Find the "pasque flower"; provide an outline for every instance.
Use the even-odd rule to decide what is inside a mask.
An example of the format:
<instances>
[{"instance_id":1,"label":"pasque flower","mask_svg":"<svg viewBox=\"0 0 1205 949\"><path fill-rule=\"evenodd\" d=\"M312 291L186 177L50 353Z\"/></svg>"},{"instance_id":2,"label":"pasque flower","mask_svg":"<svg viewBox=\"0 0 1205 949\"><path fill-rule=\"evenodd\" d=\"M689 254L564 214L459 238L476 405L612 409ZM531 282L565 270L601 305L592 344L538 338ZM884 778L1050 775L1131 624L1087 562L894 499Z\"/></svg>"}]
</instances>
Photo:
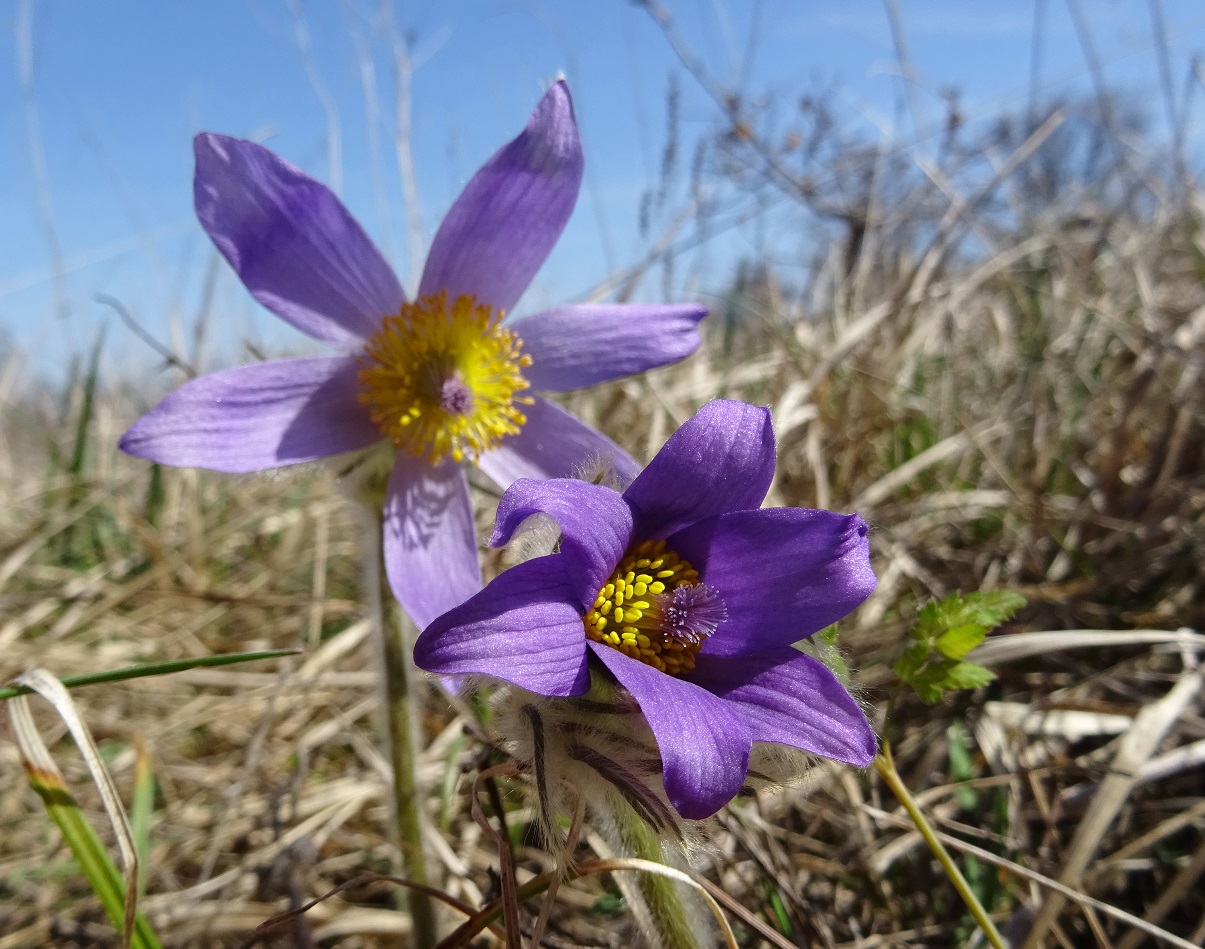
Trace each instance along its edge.
<instances>
[{"instance_id":1,"label":"pasque flower","mask_svg":"<svg viewBox=\"0 0 1205 949\"><path fill-rule=\"evenodd\" d=\"M494 676L542 696L582 695L590 687L590 664L602 664L638 703L660 749L664 789L679 814L694 819L709 816L736 794L745 779L753 741L779 743L863 767L876 752L873 732L857 702L823 664L792 646L847 614L867 597L876 583L869 561L866 524L856 515L798 509L759 509L775 470L775 444L768 411L738 402L715 401L684 424L622 494L601 485L566 479L516 481L501 498L492 545L505 544L524 520L537 513L550 516L561 525L559 552L518 564L426 628L415 645L416 665L433 673Z\"/></svg>"},{"instance_id":2,"label":"pasque flower","mask_svg":"<svg viewBox=\"0 0 1205 949\"><path fill-rule=\"evenodd\" d=\"M272 361L208 374L181 386L133 425L119 443L127 453L161 463L236 472L257 471L367 448L388 438L395 450L384 510L385 559L393 591L420 627L481 588L481 579L468 488L461 460L473 461L504 488L519 478L567 477L586 463L605 460L630 477L636 464L605 437L532 392L575 389L674 362L698 347L697 325L707 311L699 306L584 305L563 307L503 322L562 232L576 201L584 165L569 89L560 80L542 98L524 131L495 154L471 179L436 232L415 299L409 300L377 248L330 190L258 144L209 133L196 137L195 205L201 224L256 300L291 325L336 350L333 355Z\"/></svg>"}]
</instances>

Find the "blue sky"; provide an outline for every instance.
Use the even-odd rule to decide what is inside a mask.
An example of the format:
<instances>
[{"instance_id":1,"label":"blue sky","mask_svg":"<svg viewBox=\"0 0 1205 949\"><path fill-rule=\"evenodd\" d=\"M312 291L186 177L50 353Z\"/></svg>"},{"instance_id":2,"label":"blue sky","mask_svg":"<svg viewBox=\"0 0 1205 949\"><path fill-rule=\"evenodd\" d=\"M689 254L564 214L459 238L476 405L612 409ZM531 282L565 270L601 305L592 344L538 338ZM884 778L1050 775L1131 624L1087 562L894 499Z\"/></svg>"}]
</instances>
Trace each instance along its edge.
<instances>
[{"instance_id":1,"label":"blue sky","mask_svg":"<svg viewBox=\"0 0 1205 949\"><path fill-rule=\"evenodd\" d=\"M5 39L0 57L0 334L26 355L30 371L54 379L107 322L106 369L131 373L153 368L157 360L94 299L98 293L116 297L158 338L191 334L212 252L191 210L191 136L202 129L260 138L290 160L329 183L328 118L299 55L291 3L301 11L309 36L312 65L337 108L343 198L409 281L405 210L393 141L394 75L389 38L380 21L381 0L211 0L201 3L124 0L31 0L33 86L23 97L18 39L25 0L0 0ZM709 128L715 112L681 67L647 14L626 0L395 0L396 23L413 38L413 145L424 235L429 239L448 205L478 165L521 128L547 81L564 71L575 96L588 162L586 185L569 228L519 309L573 300L649 247L636 228L640 197L655 182L666 135L665 102L671 75L681 79L683 149ZM887 136L903 135L893 46L884 4L867 0L668 0L675 24L722 81L746 72L750 86L789 95L817 86L833 88L851 115ZM922 122L940 122L939 89L955 86L972 120L1024 104L1029 91L1034 2L900 0L904 31L920 83ZM1162 111L1148 0L1079 0L1109 82L1149 101L1158 121ZM209 365L247 359L246 342L273 353L307 351L306 343L253 303L224 266L217 272L204 358ZM1089 88L1084 55L1065 0L1044 0L1041 84L1045 96ZM1196 0L1162 0L1177 95L1183 94L1190 57L1205 51L1205 7ZM711 280L690 285L696 295L717 291L737 258L754 250L754 228L729 232L710 250ZM362 65L371 63L381 115L371 122L362 83ZM35 111L48 188L40 188L29 131ZM657 299L661 282L650 282L639 293ZM56 279L52 246L67 273Z\"/></svg>"}]
</instances>

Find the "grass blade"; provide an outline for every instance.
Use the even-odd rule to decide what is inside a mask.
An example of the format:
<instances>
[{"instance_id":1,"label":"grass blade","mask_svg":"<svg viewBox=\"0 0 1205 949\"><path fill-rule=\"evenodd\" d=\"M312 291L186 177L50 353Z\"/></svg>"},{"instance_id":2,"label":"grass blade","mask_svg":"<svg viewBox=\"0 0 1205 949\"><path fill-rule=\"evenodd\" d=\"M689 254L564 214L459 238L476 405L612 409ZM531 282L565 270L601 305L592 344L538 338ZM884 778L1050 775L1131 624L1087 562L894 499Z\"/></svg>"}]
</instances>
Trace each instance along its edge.
<instances>
[{"instance_id":1,"label":"grass blade","mask_svg":"<svg viewBox=\"0 0 1205 949\"><path fill-rule=\"evenodd\" d=\"M299 650L291 649L278 649L252 652L225 654L196 658L141 664L114 670L63 677L58 682L67 689L90 685L128 680L136 678L163 675L199 668L214 667L283 657L298 654ZM15 696L31 694L35 690L17 680L17 684L0 688L0 700L9 699Z\"/></svg>"},{"instance_id":2,"label":"grass blade","mask_svg":"<svg viewBox=\"0 0 1205 949\"><path fill-rule=\"evenodd\" d=\"M62 683L43 670L32 670L21 677L21 684L43 696L54 706L75 740L96 783L115 831L125 871L118 871L95 830L84 816L36 728L25 696L17 696L9 705L13 729L31 787L40 797L110 919L122 935L122 946L140 949L156 949L161 946L144 917L137 912L138 859L128 820L111 777L89 732Z\"/></svg>"}]
</instances>

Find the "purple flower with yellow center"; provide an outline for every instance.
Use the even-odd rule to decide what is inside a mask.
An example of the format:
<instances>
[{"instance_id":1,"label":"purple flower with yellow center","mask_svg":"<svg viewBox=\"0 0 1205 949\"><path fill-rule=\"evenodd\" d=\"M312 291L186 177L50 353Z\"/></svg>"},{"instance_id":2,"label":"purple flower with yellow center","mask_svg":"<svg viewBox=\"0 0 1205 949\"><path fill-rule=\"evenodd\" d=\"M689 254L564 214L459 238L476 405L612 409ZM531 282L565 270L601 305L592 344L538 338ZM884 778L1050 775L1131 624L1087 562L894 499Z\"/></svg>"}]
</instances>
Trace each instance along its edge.
<instances>
[{"instance_id":1,"label":"purple flower with yellow center","mask_svg":"<svg viewBox=\"0 0 1205 949\"><path fill-rule=\"evenodd\" d=\"M707 312L700 306L584 305L563 307L503 322L557 241L576 202L584 163L569 88L558 81L539 102L524 131L494 155L470 181L437 229L415 300L409 300L381 254L332 191L261 146L221 135L203 133L196 138L195 204L200 223L256 300L297 329L337 350L334 355L273 361L207 374L177 389L131 427L119 444L131 455L166 464L247 473L391 443L395 450L384 509L385 559L392 589L420 627L482 587L468 486L461 461L473 462L504 488L518 478L567 477L591 462L608 464L630 478L638 466L614 443L534 392L573 390L677 361L698 347L697 325Z\"/></svg>"},{"instance_id":2,"label":"purple flower with yellow center","mask_svg":"<svg viewBox=\"0 0 1205 949\"><path fill-rule=\"evenodd\" d=\"M869 561L866 524L856 515L788 508L759 509L773 477L776 453L769 411L737 402L715 401L684 424L622 494L600 485L567 479L518 481L504 492L491 544L504 545L523 521L537 513L552 517L561 527L559 552L519 564L426 628L414 647L417 666L440 674L492 676L543 696L576 696L589 690L592 656L635 698L659 746L667 797L682 816L696 820L711 815L738 792L745 778L753 742L780 743L861 767L875 754L875 735L857 702L824 665L793 645L845 616L869 595L876 583Z\"/></svg>"}]
</instances>

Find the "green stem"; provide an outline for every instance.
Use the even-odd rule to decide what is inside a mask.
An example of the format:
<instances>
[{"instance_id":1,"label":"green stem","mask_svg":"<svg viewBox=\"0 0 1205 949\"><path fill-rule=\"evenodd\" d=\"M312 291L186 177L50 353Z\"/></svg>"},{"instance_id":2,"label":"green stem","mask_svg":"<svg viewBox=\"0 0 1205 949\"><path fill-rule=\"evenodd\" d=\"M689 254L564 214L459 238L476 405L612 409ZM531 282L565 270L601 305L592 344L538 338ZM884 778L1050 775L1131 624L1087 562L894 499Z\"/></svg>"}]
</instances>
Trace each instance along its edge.
<instances>
[{"instance_id":1,"label":"green stem","mask_svg":"<svg viewBox=\"0 0 1205 949\"><path fill-rule=\"evenodd\" d=\"M379 515L376 515L374 535L368 539L368 562L375 565L368 586L382 645L387 730L393 779L394 836L400 852L400 874L415 883L427 884L427 871L420 818L422 802L417 775L419 744L417 734L417 694L414 689L407 621L392 594L382 559L383 548ZM434 907L427 893L409 887L405 892L405 899L412 923L409 945L415 949L430 949L437 941Z\"/></svg>"},{"instance_id":2,"label":"green stem","mask_svg":"<svg viewBox=\"0 0 1205 949\"><path fill-rule=\"evenodd\" d=\"M641 873L635 883L647 907L654 932L649 934L665 949L698 949L698 941L692 928L677 884L673 880L655 873ZM660 839L650 826L629 807L620 804L614 815L622 839L632 856L660 864L666 863Z\"/></svg>"},{"instance_id":3,"label":"green stem","mask_svg":"<svg viewBox=\"0 0 1205 949\"><path fill-rule=\"evenodd\" d=\"M874 765L906 811L933 854L942 866L959 895L976 920L988 942L995 949L1006 949L1006 944L985 909L972 890L945 847L937 837L894 766L889 744L884 740L882 753L874 758Z\"/></svg>"}]
</instances>

